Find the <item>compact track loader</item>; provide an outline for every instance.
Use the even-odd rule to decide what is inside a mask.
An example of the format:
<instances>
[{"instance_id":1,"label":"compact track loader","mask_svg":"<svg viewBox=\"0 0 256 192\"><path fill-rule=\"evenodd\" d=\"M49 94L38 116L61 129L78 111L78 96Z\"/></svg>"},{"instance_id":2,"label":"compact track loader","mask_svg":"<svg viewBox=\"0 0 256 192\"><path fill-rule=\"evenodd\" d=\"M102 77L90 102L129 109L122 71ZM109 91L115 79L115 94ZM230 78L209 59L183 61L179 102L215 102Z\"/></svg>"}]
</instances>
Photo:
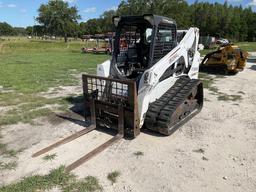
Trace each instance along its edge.
<instances>
[{"instance_id":1,"label":"compact track loader","mask_svg":"<svg viewBox=\"0 0 256 192\"><path fill-rule=\"evenodd\" d=\"M203 69L212 70L219 70L217 71L222 72L225 74L235 74L238 72L243 70L246 64L246 59L247 61L248 53L245 51L243 51L236 45L231 44L227 43L229 44L224 44L220 46L217 50L207 54L202 61L201 66Z\"/></svg>"},{"instance_id":2,"label":"compact track loader","mask_svg":"<svg viewBox=\"0 0 256 192\"><path fill-rule=\"evenodd\" d=\"M70 171L74 169L95 155L122 138L134 138L138 136L142 127L164 135L170 135L182 125L197 114L201 109L203 105L203 86L198 77L200 58L198 50L199 30L196 28L190 28L186 33L181 41L177 43L177 28L174 20L164 17L153 15L145 15L141 16L128 16L114 17L113 22L116 28L116 32L112 59L97 66L97 76L87 74L82 76L83 81L84 103L86 112L85 116L90 119L91 126L38 152L33 155L35 157L44 153L58 146L71 141L97 128L103 128L115 130L117 134L111 139L80 159L70 165L66 169Z\"/></svg>"}]
</instances>

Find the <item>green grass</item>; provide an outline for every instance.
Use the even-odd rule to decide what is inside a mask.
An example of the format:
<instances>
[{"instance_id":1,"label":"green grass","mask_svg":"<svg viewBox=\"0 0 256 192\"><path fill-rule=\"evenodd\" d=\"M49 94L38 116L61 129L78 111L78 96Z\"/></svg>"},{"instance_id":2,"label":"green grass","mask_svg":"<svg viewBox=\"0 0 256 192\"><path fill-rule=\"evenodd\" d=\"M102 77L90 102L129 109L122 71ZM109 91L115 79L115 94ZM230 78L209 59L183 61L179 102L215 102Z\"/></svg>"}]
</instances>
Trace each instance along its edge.
<instances>
[{"instance_id":1,"label":"green grass","mask_svg":"<svg viewBox=\"0 0 256 192\"><path fill-rule=\"evenodd\" d=\"M12 93L2 102L2 106L11 106L13 107L9 110L8 110L7 114L0 116L0 125L4 125L13 124L20 122L27 123L32 123L35 118L43 116L49 115L53 112L52 110L44 106L46 105L51 106L56 105L53 110L59 110L68 109L69 100L67 100L71 97L65 98L54 98L50 99L38 96L26 95L22 95L24 96L17 99L13 98L14 99L9 99L16 96ZM1 94L0 97L1 99Z\"/></svg>"},{"instance_id":2,"label":"green grass","mask_svg":"<svg viewBox=\"0 0 256 192\"><path fill-rule=\"evenodd\" d=\"M112 184L117 182L117 178L119 177L121 173L119 171L116 171L112 172L107 175L107 179L110 181L111 181Z\"/></svg>"},{"instance_id":3,"label":"green grass","mask_svg":"<svg viewBox=\"0 0 256 192\"><path fill-rule=\"evenodd\" d=\"M16 157L17 154L23 150L19 150L7 149L7 148L6 144L1 144L0 142L0 155L4 157L10 157L8 158L15 157Z\"/></svg>"},{"instance_id":4,"label":"green grass","mask_svg":"<svg viewBox=\"0 0 256 192\"><path fill-rule=\"evenodd\" d=\"M10 114L1 116L0 119L0 125L4 125L15 124L20 122L25 123L32 123L35 118L49 115L53 112L50 109L46 108L42 109L36 109L32 111L24 111L24 113L18 113L10 112Z\"/></svg>"},{"instance_id":5,"label":"green grass","mask_svg":"<svg viewBox=\"0 0 256 192\"><path fill-rule=\"evenodd\" d=\"M238 101L242 100L242 99L241 95L230 95L222 93L220 93L219 97L218 95L218 100L225 101Z\"/></svg>"},{"instance_id":6,"label":"green grass","mask_svg":"<svg viewBox=\"0 0 256 192\"><path fill-rule=\"evenodd\" d=\"M47 175L42 176L38 175L33 176L25 178L21 181L17 183L4 186L0 188L0 192L29 192L44 191L49 190L55 187L58 187L61 191L66 192L74 192L78 191L91 192L98 191L102 190L102 188L99 184L97 179L94 177L89 176L84 179L80 180L77 180L75 175L71 174L72 173L65 172L65 168L63 166L59 168L54 170L53 170Z\"/></svg>"},{"instance_id":7,"label":"green grass","mask_svg":"<svg viewBox=\"0 0 256 192\"><path fill-rule=\"evenodd\" d=\"M234 43L234 44L239 46L242 50L249 52L256 52L256 42L237 42L239 43ZM206 54L216 50L218 48L213 48L211 49L205 49L200 51L201 56L207 55Z\"/></svg>"},{"instance_id":8,"label":"green grass","mask_svg":"<svg viewBox=\"0 0 256 192\"><path fill-rule=\"evenodd\" d=\"M200 80L204 83L203 84L204 88L208 89L212 89L213 91L212 87L213 87L214 80L215 78L206 73L204 73L200 72L199 75Z\"/></svg>"},{"instance_id":9,"label":"green grass","mask_svg":"<svg viewBox=\"0 0 256 192\"><path fill-rule=\"evenodd\" d=\"M207 54L216 50L216 48L210 48L212 49L207 49L201 50L199 51L201 55L201 56L205 56Z\"/></svg>"},{"instance_id":10,"label":"green grass","mask_svg":"<svg viewBox=\"0 0 256 192\"><path fill-rule=\"evenodd\" d=\"M49 99L39 96L40 92L46 91L51 87L74 85L78 84L80 78L75 78L74 75L84 72L91 73L95 73L96 65L104 61L109 58L109 56L102 54L96 56L92 54L82 54L81 49L84 45L84 43L79 41L66 43L58 41L27 40L23 38L4 38L10 40L0 41L0 86L3 86L3 89L11 91L6 93L0 92L0 106L13 106L6 114L0 116L0 125L14 124L19 122L30 123L37 117L49 115L53 110L43 106L58 104L60 105L59 109L61 110L68 105L68 101L62 98Z\"/></svg>"},{"instance_id":11,"label":"green grass","mask_svg":"<svg viewBox=\"0 0 256 192\"><path fill-rule=\"evenodd\" d=\"M109 56L102 54L96 56L92 54L81 54L81 48L85 44L79 41L66 43L59 41L28 40L23 38L5 38L5 40L0 42L0 107L8 107L9 110L0 115L0 127L4 125L15 124L20 122L27 123L33 123L33 119L44 116L48 116L57 111L62 111L67 110L70 103L70 97L66 98L47 98L40 96L40 93L47 90L52 87L74 85L78 85L80 79L74 76L84 72L91 73L95 73L96 65L104 61L109 58ZM7 150L6 144L0 144L0 155L9 158L13 157L17 155L17 151L13 150ZM15 165L10 163L1 163L1 169L11 169ZM5 92L1 92L3 88ZM50 159L54 157L49 157Z\"/></svg>"},{"instance_id":12,"label":"green grass","mask_svg":"<svg viewBox=\"0 0 256 192\"><path fill-rule=\"evenodd\" d=\"M256 52L256 42L238 42L240 43L236 43L241 49L249 52Z\"/></svg>"},{"instance_id":13,"label":"green grass","mask_svg":"<svg viewBox=\"0 0 256 192\"><path fill-rule=\"evenodd\" d=\"M71 43L67 44L60 42L34 41L16 41L14 42L10 42L4 46L4 54L0 54L1 63L0 64L0 79L1 85L5 88L12 89L21 93L37 93L42 91L46 91L50 87L56 87L60 85L74 85L79 81L70 75L70 74L85 72L89 69L94 68L100 63L107 59L107 55L82 54L80 50L83 44L79 43Z\"/></svg>"},{"instance_id":14,"label":"green grass","mask_svg":"<svg viewBox=\"0 0 256 192\"><path fill-rule=\"evenodd\" d=\"M15 161L13 161L8 163L0 162L0 170L15 170L17 166L17 162Z\"/></svg>"},{"instance_id":15,"label":"green grass","mask_svg":"<svg viewBox=\"0 0 256 192\"><path fill-rule=\"evenodd\" d=\"M216 75L212 76L205 73L200 72L199 75L200 80L204 83L203 84L204 88L209 90L210 92L211 90L211 94L216 95L217 95L217 99L220 101L238 101L242 100L242 96L240 95L229 95L225 93L220 92L218 88L217 87L213 85L216 78L223 78L223 76ZM244 92L240 91L237 93L244 94Z\"/></svg>"},{"instance_id":16,"label":"green grass","mask_svg":"<svg viewBox=\"0 0 256 192\"><path fill-rule=\"evenodd\" d=\"M50 161L54 160L57 156L57 154L55 153L53 154L44 156L43 159L44 160L46 161Z\"/></svg>"},{"instance_id":17,"label":"green grass","mask_svg":"<svg viewBox=\"0 0 256 192\"><path fill-rule=\"evenodd\" d=\"M64 188L63 192L89 192L98 191L102 191L102 187L99 185L98 181L95 177L89 176L84 179L83 180L72 183L66 187Z\"/></svg>"}]
</instances>

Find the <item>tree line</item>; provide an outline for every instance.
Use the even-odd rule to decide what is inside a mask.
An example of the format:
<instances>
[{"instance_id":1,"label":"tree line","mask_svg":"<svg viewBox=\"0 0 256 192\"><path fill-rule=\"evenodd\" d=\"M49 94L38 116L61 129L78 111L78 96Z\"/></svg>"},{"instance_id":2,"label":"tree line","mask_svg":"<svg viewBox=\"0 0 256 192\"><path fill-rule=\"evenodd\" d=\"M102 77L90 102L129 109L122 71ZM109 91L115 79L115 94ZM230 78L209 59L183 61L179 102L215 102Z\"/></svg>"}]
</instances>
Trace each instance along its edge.
<instances>
[{"instance_id":1,"label":"tree line","mask_svg":"<svg viewBox=\"0 0 256 192\"><path fill-rule=\"evenodd\" d=\"M57 0L52 0L47 3L41 5L38 11L38 16L36 19L39 24L34 26L30 26L25 29L23 28L14 28L6 23L0 23L0 35L15 35L20 34L35 35L39 36L46 35L62 36L67 41L67 37L82 37L83 35L90 34L106 33L114 30L112 23L112 17L115 15L129 15L154 14L165 16L176 20L178 29L186 29L192 26L198 27L202 36L209 36L222 37L237 41L256 41L256 14L250 7L244 8L241 6L234 6L230 5L226 2L223 4L217 3L199 2L197 1L190 5L184 0L126 0L121 1L117 9L105 11L99 18L90 19L85 22L78 22L81 17L78 13L78 9L74 6L69 6L69 4L63 1Z\"/></svg>"},{"instance_id":2,"label":"tree line","mask_svg":"<svg viewBox=\"0 0 256 192\"><path fill-rule=\"evenodd\" d=\"M223 4L217 3L199 2L197 1L190 5L184 0L129 0L125 1L123 0L119 5L117 10L113 11L113 10L104 12L99 19L91 19L86 22L80 23L80 28L85 34L104 33L113 30L113 26L111 24L111 19L113 15L128 15L155 14L168 17L174 19L177 23L178 29L187 29L192 26L198 27L200 30L200 34L204 36L211 36L227 38L238 41L256 41L256 14L250 7L244 8L241 6L234 6L230 5L226 2Z\"/></svg>"},{"instance_id":3,"label":"tree line","mask_svg":"<svg viewBox=\"0 0 256 192\"><path fill-rule=\"evenodd\" d=\"M9 24L5 22L0 22L0 35L10 36L14 36L21 35L23 36L27 34L27 32L25 28L21 27L13 27Z\"/></svg>"}]
</instances>

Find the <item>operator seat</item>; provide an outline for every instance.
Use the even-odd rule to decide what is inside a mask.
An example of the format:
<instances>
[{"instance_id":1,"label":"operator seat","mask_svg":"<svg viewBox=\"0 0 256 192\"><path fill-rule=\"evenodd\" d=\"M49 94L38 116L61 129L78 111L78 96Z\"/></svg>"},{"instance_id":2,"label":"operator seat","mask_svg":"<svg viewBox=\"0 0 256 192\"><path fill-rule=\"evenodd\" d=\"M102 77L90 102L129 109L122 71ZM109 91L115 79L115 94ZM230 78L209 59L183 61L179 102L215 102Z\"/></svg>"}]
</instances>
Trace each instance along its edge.
<instances>
[{"instance_id":1,"label":"operator seat","mask_svg":"<svg viewBox=\"0 0 256 192\"><path fill-rule=\"evenodd\" d=\"M150 44L145 43L141 41L137 44L137 46L138 60L139 64L140 62L143 68L147 68L148 67L149 55L150 48Z\"/></svg>"}]
</instances>

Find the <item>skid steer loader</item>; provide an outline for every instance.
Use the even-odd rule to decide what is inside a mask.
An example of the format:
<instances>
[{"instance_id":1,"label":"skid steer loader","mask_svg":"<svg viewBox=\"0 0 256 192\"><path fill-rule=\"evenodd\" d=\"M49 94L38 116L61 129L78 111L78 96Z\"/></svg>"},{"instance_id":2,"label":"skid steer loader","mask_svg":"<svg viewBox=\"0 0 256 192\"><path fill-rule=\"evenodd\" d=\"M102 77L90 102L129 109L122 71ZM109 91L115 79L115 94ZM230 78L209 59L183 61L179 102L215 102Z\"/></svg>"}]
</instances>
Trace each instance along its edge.
<instances>
[{"instance_id":1,"label":"skid steer loader","mask_svg":"<svg viewBox=\"0 0 256 192\"><path fill-rule=\"evenodd\" d=\"M86 114L84 115L91 120L91 126L38 152L32 156L36 157L58 146L71 141L97 128L101 127L116 130L117 134L111 139L84 156L67 167L67 171L71 171L95 155L122 138L134 138L140 134L140 130L143 126L148 129L161 134L168 135L172 134L179 127L193 117L200 111L203 105L203 86L198 77L200 58L198 50L199 30L196 28L190 28L180 42L177 42L177 28L174 20L164 17L153 15L144 15L140 16L128 16L114 17L113 22L116 28L116 32L112 59L97 66L97 76L87 74L82 76L83 82L84 102Z\"/></svg>"}]
</instances>

